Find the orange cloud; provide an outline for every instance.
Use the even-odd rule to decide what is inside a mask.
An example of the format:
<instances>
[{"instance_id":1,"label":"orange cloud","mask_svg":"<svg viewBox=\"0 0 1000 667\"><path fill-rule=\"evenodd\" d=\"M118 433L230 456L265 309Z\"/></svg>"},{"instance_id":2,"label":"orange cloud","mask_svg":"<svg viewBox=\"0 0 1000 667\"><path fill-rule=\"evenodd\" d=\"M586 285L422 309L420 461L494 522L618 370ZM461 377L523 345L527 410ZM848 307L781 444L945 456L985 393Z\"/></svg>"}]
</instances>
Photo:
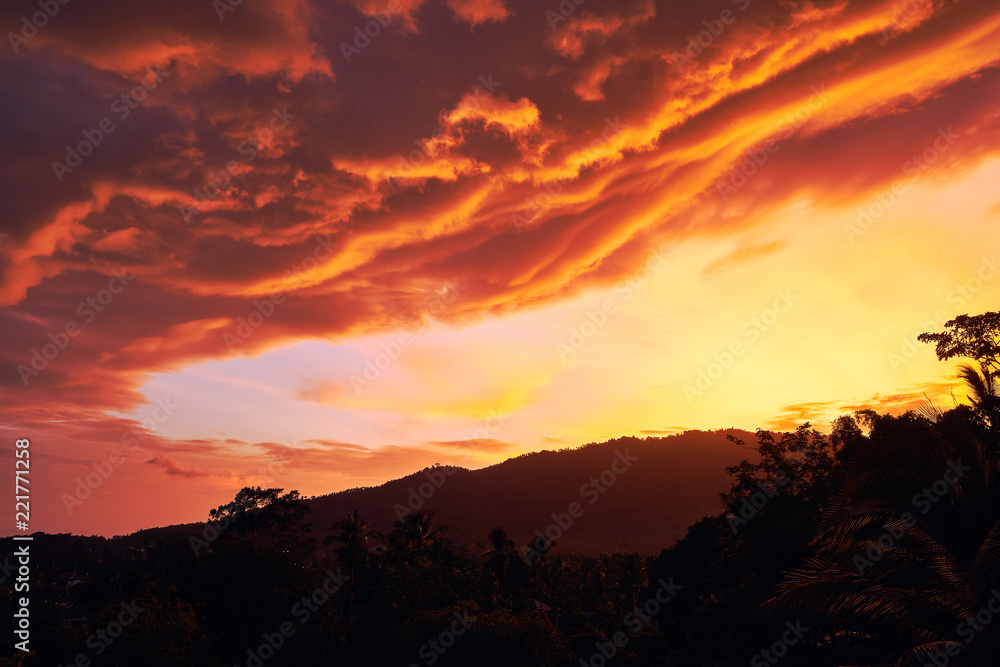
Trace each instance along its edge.
<instances>
[{"instance_id":1,"label":"orange cloud","mask_svg":"<svg viewBox=\"0 0 1000 667\"><path fill-rule=\"evenodd\" d=\"M390 22L398 15L402 18L405 30L412 32L418 32L417 14L427 0L350 0L352 5L366 17L381 17L382 21Z\"/></svg>"},{"instance_id":2,"label":"orange cloud","mask_svg":"<svg viewBox=\"0 0 1000 667\"><path fill-rule=\"evenodd\" d=\"M648 1L640 4L632 16L622 16L613 13L603 16L596 16L591 12L584 10L578 15L572 15L567 19L561 6L558 14L552 10L546 16L553 31L550 40L551 47L559 54L576 59L581 58L589 44L602 44L611 36L628 30L633 27L649 21L656 16L656 4Z\"/></svg>"},{"instance_id":3,"label":"orange cloud","mask_svg":"<svg viewBox=\"0 0 1000 667\"><path fill-rule=\"evenodd\" d=\"M490 453L495 453L506 452L517 447L515 444L488 438L451 441L435 441L427 442L426 444L450 449L454 448L471 451Z\"/></svg>"},{"instance_id":4,"label":"orange cloud","mask_svg":"<svg viewBox=\"0 0 1000 667\"><path fill-rule=\"evenodd\" d=\"M448 5L458 18L469 23L473 26L490 21L503 22L507 17L509 13L503 0L447 0Z\"/></svg>"},{"instance_id":5,"label":"orange cloud","mask_svg":"<svg viewBox=\"0 0 1000 667\"><path fill-rule=\"evenodd\" d=\"M156 457L145 462L152 465L162 468L170 475L176 475L184 477L198 477L204 475L205 473L181 467L176 461L163 457Z\"/></svg>"}]
</instances>

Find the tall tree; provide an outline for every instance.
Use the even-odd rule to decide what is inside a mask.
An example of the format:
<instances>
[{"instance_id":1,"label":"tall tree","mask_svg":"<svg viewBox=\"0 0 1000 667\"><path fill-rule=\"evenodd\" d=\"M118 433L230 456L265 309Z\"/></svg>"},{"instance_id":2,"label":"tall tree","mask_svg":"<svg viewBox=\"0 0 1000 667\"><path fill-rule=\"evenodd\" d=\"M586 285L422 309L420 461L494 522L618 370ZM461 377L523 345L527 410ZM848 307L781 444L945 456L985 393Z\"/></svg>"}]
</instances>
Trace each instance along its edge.
<instances>
[{"instance_id":1,"label":"tall tree","mask_svg":"<svg viewBox=\"0 0 1000 667\"><path fill-rule=\"evenodd\" d=\"M335 551L338 562L347 572L349 577L348 588L347 612L348 628L353 627L355 591L358 585L359 572L366 566L369 555L370 544L384 538L380 532L368 529L368 523L360 517L358 511L354 511L343 519L333 524L332 528L336 533L324 538L324 545L341 544Z\"/></svg>"},{"instance_id":2,"label":"tall tree","mask_svg":"<svg viewBox=\"0 0 1000 667\"><path fill-rule=\"evenodd\" d=\"M246 537L251 537L256 542L270 547L293 548L307 548L312 539L308 536L312 527L305 521L310 508L296 490L283 494L280 488L245 487L237 493L232 502L220 506L209 512L210 520L222 530Z\"/></svg>"},{"instance_id":3,"label":"tall tree","mask_svg":"<svg viewBox=\"0 0 1000 667\"><path fill-rule=\"evenodd\" d=\"M515 548L515 542L510 539L502 526L497 526L490 530L489 539L491 548L485 554L485 567L495 574L499 583L501 592L512 590L517 590L526 585L528 577L527 567Z\"/></svg>"},{"instance_id":4,"label":"tall tree","mask_svg":"<svg viewBox=\"0 0 1000 667\"><path fill-rule=\"evenodd\" d=\"M407 549L413 549L419 553L442 537L442 533L448 530L448 526L432 526L434 511L422 511L412 512L394 522L394 528L389 537L390 544Z\"/></svg>"},{"instance_id":5,"label":"tall tree","mask_svg":"<svg viewBox=\"0 0 1000 667\"><path fill-rule=\"evenodd\" d=\"M961 315L947 322L945 331L938 333L924 332L918 338L921 342L934 343L938 360L946 360L956 357L970 358L976 363L960 365L958 374L972 392L968 397L974 411L981 422L995 433L1000 432L1000 397L997 392L1000 387L1000 312L988 312L977 316Z\"/></svg>"},{"instance_id":6,"label":"tall tree","mask_svg":"<svg viewBox=\"0 0 1000 667\"><path fill-rule=\"evenodd\" d=\"M341 566L345 568L353 581L357 571L365 562L370 553L371 544L384 539L382 534L375 530L369 530L367 521L360 517L357 510L333 524L332 529L336 532L324 539L324 545L337 544L341 545L334 551Z\"/></svg>"},{"instance_id":7,"label":"tall tree","mask_svg":"<svg viewBox=\"0 0 1000 667\"><path fill-rule=\"evenodd\" d=\"M926 332L918 335L918 341L936 344L936 353L940 361L958 356L974 359L983 363L995 374L1000 368L1000 312L988 312L977 316L961 315L945 323L945 332L935 333Z\"/></svg>"}]
</instances>

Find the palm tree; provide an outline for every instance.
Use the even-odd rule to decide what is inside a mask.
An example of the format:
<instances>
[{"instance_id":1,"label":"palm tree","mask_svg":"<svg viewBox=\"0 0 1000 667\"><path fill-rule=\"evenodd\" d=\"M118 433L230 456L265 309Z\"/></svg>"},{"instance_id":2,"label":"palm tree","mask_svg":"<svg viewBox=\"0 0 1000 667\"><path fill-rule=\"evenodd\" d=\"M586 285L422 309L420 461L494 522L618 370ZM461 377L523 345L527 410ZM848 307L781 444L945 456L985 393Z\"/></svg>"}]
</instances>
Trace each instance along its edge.
<instances>
[{"instance_id":1,"label":"palm tree","mask_svg":"<svg viewBox=\"0 0 1000 667\"><path fill-rule=\"evenodd\" d=\"M334 550L339 564L349 571L352 581L359 566L363 564L370 552L370 544L383 539L383 535L375 530L368 530L368 522L360 518L357 509L352 514L348 514L345 518L333 524L332 529L337 532L324 539L324 546L336 543L342 545Z\"/></svg>"},{"instance_id":2,"label":"palm tree","mask_svg":"<svg viewBox=\"0 0 1000 667\"><path fill-rule=\"evenodd\" d=\"M350 579L348 584L350 588L348 600L348 627L351 627L353 619L353 606L357 575L364 566L370 553L369 546L373 542L384 539L380 532L373 530L368 530L368 524L365 520L360 518L357 509L352 514L348 514L345 518L333 524L332 528L336 533L325 538L324 546L336 543L341 545L334 552L340 565L348 571Z\"/></svg>"},{"instance_id":3,"label":"palm tree","mask_svg":"<svg viewBox=\"0 0 1000 667\"><path fill-rule=\"evenodd\" d=\"M394 522L394 529L389 538L391 543L405 550L412 548L420 554L427 546L440 539L443 533L448 530L448 526L441 526L431 527L435 512L422 510L417 512L413 512Z\"/></svg>"},{"instance_id":4,"label":"palm tree","mask_svg":"<svg viewBox=\"0 0 1000 667\"><path fill-rule=\"evenodd\" d=\"M979 369L970 364L962 364L959 368L958 375L966 384L973 394L968 398L976 414L995 432L1000 429L1000 396L998 396L998 378L1000 372L994 370L985 362L980 362Z\"/></svg>"},{"instance_id":5,"label":"palm tree","mask_svg":"<svg viewBox=\"0 0 1000 667\"><path fill-rule=\"evenodd\" d=\"M498 525L491 530L489 536L490 543L492 548L485 553L486 568L494 572L499 582L501 593L509 588L518 589L524 584L527 577L527 567L515 548L515 542L509 538L502 526Z\"/></svg>"},{"instance_id":6,"label":"palm tree","mask_svg":"<svg viewBox=\"0 0 1000 667\"><path fill-rule=\"evenodd\" d=\"M824 513L814 541L819 553L803 568L788 574L777 595L764 605L769 612L795 612L817 621L841 619L883 636L897 635L909 646L898 664L922 663L934 653L957 648L971 666L992 665L1000 650L1000 623L972 626L968 620L985 608L1000 584L1000 463L995 440L976 425L965 409L943 414L934 425L913 415L880 419L868 438L860 439L846 457L842 486Z\"/></svg>"},{"instance_id":7,"label":"palm tree","mask_svg":"<svg viewBox=\"0 0 1000 667\"><path fill-rule=\"evenodd\" d=\"M939 360L947 360L957 356L975 360L980 368L965 364L960 367L959 374L973 392L970 400L976 413L996 434L1000 433L1000 401L997 394L998 390L997 381L1000 377L1000 310L973 316L960 315L945 323L945 331L937 333L926 332L919 335L918 341L935 344L935 352Z\"/></svg>"},{"instance_id":8,"label":"palm tree","mask_svg":"<svg viewBox=\"0 0 1000 667\"><path fill-rule=\"evenodd\" d=\"M503 586L503 579L507 570L507 560L515 545L513 540L509 539L503 527L498 525L490 530L489 537L490 544L492 548L486 552L485 556L486 560L486 567L495 573Z\"/></svg>"}]
</instances>

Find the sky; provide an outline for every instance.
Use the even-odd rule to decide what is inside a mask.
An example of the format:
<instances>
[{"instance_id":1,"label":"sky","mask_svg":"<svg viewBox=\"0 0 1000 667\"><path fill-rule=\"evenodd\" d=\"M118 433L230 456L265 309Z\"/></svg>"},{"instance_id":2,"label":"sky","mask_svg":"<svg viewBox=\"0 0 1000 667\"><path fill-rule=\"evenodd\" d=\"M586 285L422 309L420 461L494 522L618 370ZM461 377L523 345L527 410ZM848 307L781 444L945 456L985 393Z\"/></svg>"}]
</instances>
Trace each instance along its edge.
<instances>
[{"instance_id":1,"label":"sky","mask_svg":"<svg viewBox=\"0 0 1000 667\"><path fill-rule=\"evenodd\" d=\"M689 429L792 429L805 421L824 431L837 416L866 407L892 412L965 399L951 363L915 339L960 314L994 311L1000 295L1000 6L990 0L835 1L347 0L180 1L153 8L122 0L59 3L3 2L0 23L8 33L0 54L3 220L0 235L0 459L9 476L17 439L31 440L31 530L109 535L200 519L248 484L295 489L308 496L382 483L436 463L478 468L530 451L565 448L627 435L667 435ZM5 502L3 534L17 533Z\"/></svg>"}]
</instances>

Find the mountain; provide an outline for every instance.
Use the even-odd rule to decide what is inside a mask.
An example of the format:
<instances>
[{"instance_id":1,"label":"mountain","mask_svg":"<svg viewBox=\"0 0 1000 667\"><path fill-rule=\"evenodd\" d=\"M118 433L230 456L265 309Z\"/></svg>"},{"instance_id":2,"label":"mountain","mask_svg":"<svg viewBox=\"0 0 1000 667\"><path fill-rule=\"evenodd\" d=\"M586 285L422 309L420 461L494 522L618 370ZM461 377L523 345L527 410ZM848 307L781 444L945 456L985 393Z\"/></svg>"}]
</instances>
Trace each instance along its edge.
<instances>
[{"instance_id":1,"label":"mountain","mask_svg":"<svg viewBox=\"0 0 1000 667\"><path fill-rule=\"evenodd\" d=\"M731 479L724 469L746 458L757 461L757 454L727 441L727 434L755 443L754 434L737 429L690 431L666 437L626 437L579 447L525 454L479 470L445 466L432 467L375 487L353 489L307 499L311 509L309 519L319 539L331 533L331 525L356 509L373 529L388 533L399 514L412 508L436 512L434 523L449 526L446 538L484 550L490 529L500 524L519 547L530 542L538 532L550 531L556 542L552 552L594 554L634 550L652 556L684 535L689 526L703 517L721 512L719 494L730 489ZM137 546L166 539L200 535L204 524L194 523L142 530L124 539ZM577 516L569 516L572 503L578 503Z\"/></svg>"},{"instance_id":2,"label":"mountain","mask_svg":"<svg viewBox=\"0 0 1000 667\"><path fill-rule=\"evenodd\" d=\"M756 454L726 440L727 432L754 443L753 434L733 429L724 431L690 431L669 437L623 438L577 448L526 454L480 470L435 466L376 487L349 490L310 499L313 526L321 534L327 534L331 525L355 509L377 530L387 532L399 514L411 508L436 511L435 523L449 526L448 537L456 542L484 547L491 527L501 524L519 546L532 540L537 531L550 531L557 543L554 551L594 554L615 551L638 551L644 554L655 554L684 535L688 526L704 516L721 512L719 494L729 489L731 481L724 468Z\"/></svg>"}]
</instances>

